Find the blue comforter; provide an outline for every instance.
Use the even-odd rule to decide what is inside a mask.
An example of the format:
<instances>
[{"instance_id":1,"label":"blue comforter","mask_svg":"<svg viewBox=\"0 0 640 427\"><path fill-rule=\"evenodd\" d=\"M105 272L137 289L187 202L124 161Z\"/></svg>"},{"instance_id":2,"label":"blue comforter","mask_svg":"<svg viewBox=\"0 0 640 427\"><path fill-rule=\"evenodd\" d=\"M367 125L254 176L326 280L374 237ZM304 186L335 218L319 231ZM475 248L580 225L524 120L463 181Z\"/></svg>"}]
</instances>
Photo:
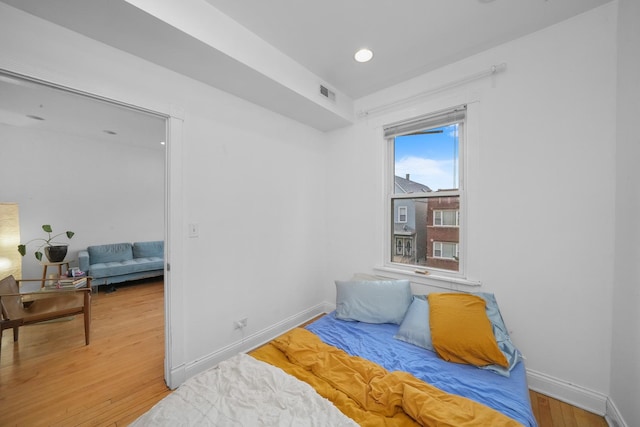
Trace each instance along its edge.
<instances>
[{"instance_id":1,"label":"blue comforter","mask_svg":"<svg viewBox=\"0 0 640 427\"><path fill-rule=\"evenodd\" d=\"M490 371L479 369L470 365L456 364L442 360L434 352L394 339L399 327L393 324L372 324L360 322L349 322L336 319L333 312L306 326L306 328L317 335L326 343L339 348L351 355L360 356L377 363L390 371L405 371L447 392L463 396L484 404L505 414L526 426L538 427L531 409L524 365L521 361L512 369L510 377L504 377Z\"/></svg>"}]
</instances>

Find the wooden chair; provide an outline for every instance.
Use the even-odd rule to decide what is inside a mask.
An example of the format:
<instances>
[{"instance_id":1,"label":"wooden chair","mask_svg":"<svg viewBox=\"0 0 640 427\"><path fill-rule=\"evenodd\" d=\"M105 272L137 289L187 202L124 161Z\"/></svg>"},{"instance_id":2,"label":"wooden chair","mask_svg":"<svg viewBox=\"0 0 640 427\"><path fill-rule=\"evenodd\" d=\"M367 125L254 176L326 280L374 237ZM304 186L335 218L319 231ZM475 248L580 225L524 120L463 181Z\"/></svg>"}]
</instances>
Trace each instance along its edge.
<instances>
[{"instance_id":1,"label":"wooden chair","mask_svg":"<svg viewBox=\"0 0 640 427\"><path fill-rule=\"evenodd\" d=\"M67 289L58 289L48 290L42 287L39 291L20 293L20 284L27 281L42 282L42 279L30 279L16 280L12 275L0 280L0 306L2 315L0 319L0 342L4 329L13 329L14 342L18 340L19 328L21 326L80 314L84 314L85 341L87 346L90 341L91 307L91 277L87 278L86 287ZM22 302L26 295L33 300L26 303Z\"/></svg>"}]
</instances>

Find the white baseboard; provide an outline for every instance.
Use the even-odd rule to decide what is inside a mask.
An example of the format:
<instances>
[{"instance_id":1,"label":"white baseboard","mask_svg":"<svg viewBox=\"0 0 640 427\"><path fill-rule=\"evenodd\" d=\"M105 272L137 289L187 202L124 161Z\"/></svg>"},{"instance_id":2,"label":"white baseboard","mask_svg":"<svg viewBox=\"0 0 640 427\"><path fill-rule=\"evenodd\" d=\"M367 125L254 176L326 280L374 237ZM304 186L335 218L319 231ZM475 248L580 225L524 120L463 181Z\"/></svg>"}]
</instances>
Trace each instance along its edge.
<instances>
[{"instance_id":1,"label":"white baseboard","mask_svg":"<svg viewBox=\"0 0 640 427\"><path fill-rule=\"evenodd\" d=\"M177 379L182 378L182 381L208 369L229 358L239 353L247 352L264 344L270 341L289 330L304 323L320 314L327 313L332 310L331 304L322 303L294 315L262 330L252 334L239 341L235 342L212 353L200 359L186 363L182 369L178 369L175 373Z\"/></svg>"},{"instance_id":2,"label":"white baseboard","mask_svg":"<svg viewBox=\"0 0 640 427\"><path fill-rule=\"evenodd\" d=\"M628 427L627 423L624 420L618 409L612 400L608 397L606 404L606 413L605 418L607 422L610 427Z\"/></svg>"},{"instance_id":3,"label":"white baseboard","mask_svg":"<svg viewBox=\"0 0 640 427\"><path fill-rule=\"evenodd\" d=\"M177 366L170 370L168 376L166 372L168 368L165 364L165 382L168 387L172 390L174 390L183 383L186 379L185 373L185 369L184 365Z\"/></svg>"},{"instance_id":4,"label":"white baseboard","mask_svg":"<svg viewBox=\"0 0 640 427\"><path fill-rule=\"evenodd\" d=\"M539 372L527 369L527 380L530 389L593 413L603 416L606 414L607 408L608 397L601 393L558 379Z\"/></svg>"}]
</instances>

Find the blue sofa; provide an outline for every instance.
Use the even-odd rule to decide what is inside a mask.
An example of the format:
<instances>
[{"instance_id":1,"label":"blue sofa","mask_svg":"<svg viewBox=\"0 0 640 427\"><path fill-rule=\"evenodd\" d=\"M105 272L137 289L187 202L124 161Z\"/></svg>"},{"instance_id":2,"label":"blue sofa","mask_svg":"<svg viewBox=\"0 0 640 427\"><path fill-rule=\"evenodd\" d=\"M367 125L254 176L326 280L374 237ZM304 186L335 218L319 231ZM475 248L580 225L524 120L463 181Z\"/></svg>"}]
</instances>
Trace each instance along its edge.
<instances>
[{"instance_id":1,"label":"blue sofa","mask_svg":"<svg viewBox=\"0 0 640 427\"><path fill-rule=\"evenodd\" d=\"M111 285L111 290L114 290L113 284L128 281L164 275L164 241L147 241L146 242L118 243L90 246L85 250L78 251L78 263L80 270L85 272L92 277L92 286Z\"/></svg>"}]
</instances>

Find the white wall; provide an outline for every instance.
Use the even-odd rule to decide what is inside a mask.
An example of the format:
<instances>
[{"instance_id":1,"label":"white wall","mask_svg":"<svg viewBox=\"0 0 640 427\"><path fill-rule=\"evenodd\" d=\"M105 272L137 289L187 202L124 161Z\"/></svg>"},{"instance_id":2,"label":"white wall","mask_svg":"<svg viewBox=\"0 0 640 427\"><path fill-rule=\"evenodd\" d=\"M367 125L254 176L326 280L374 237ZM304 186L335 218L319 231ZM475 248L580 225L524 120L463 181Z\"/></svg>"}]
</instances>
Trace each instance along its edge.
<instances>
[{"instance_id":1,"label":"white wall","mask_svg":"<svg viewBox=\"0 0 640 427\"><path fill-rule=\"evenodd\" d=\"M181 217L182 274L172 290L180 294L177 316L168 318L184 345L170 369L189 369L260 333L304 312L323 301L334 301L333 280L368 271L381 263L384 143L380 136L380 124L427 112L440 106L469 102L475 107L478 135L471 150L469 276L482 281L482 290L496 293L515 343L524 351L531 377L549 392L566 392L565 400L584 398L594 411L611 391L630 421L638 421L633 399L637 396L637 355L621 356L634 330L637 301L626 297L637 291L638 271L622 261L637 259L637 226L615 228L613 218L627 225L637 218L637 199L615 198L615 191L635 191L632 158L638 154L631 123L621 128L616 155L616 58L616 2L571 20L443 68L358 101L357 109L371 107L421 92L504 61L509 65L506 73L429 97L421 102L324 135L234 97L29 16L0 3L0 39L13 42L0 44L0 67L160 111L185 110L179 169L183 185L177 196ZM622 49L624 62L637 66L631 42ZM200 238L186 238L186 223L200 224ZM232 328L233 320L249 317L245 336ZM618 94L635 82L623 74ZM633 96L617 105L634 107ZM614 325L621 332L613 338L613 357L611 332ZM627 11L633 0L621 0ZM623 378L634 367L635 377ZM630 342L638 349L638 338Z\"/></svg>"},{"instance_id":2,"label":"white wall","mask_svg":"<svg viewBox=\"0 0 640 427\"><path fill-rule=\"evenodd\" d=\"M211 102L204 102L185 118L185 214L188 221L200 225L200 238L188 240L185 245L187 271L184 298L187 316L185 324L185 352L193 358L200 357L242 338L242 334L232 328L233 321L248 316L247 335L259 331L320 302L320 277L325 264L324 176L326 157L320 133L222 93L210 93Z\"/></svg>"},{"instance_id":3,"label":"white wall","mask_svg":"<svg viewBox=\"0 0 640 427\"><path fill-rule=\"evenodd\" d=\"M499 75L429 96L425 100L362 120L351 129L332 133L330 147L329 205L333 211L329 216L330 245L328 266L330 278L342 278L358 271L368 271L381 264L380 245L383 239L382 190L385 144L381 136L381 125L465 102L473 104L479 137L469 143L469 234L468 276L483 283L481 290L495 292L513 339L527 357L527 365L536 386L551 394L568 391L586 399L580 405L595 405L601 413L610 388L611 310L614 263L613 226L615 175L616 6L611 4L357 101L356 108L364 110L433 89L460 78L489 68L492 64L507 63L507 70ZM418 291L429 289L415 286Z\"/></svg>"},{"instance_id":4,"label":"white wall","mask_svg":"<svg viewBox=\"0 0 640 427\"><path fill-rule=\"evenodd\" d=\"M70 241L64 235L58 241L69 243L67 259L77 266L77 252L91 245L109 243L164 239L164 151L133 146L113 145L101 140L88 140L74 135L34 128L0 125L0 150L5 161L0 169L0 201L19 203L21 242L46 236L40 226L44 224L52 225L54 234L70 230L76 233ZM27 254L22 261L22 278L41 278L42 268L33 255L38 246L35 242L27 247Z\"/></svg>"},{"instance_id":5,"label":"white wall","mask_svg":"<svg viewBox=\"0 0 640 427\"><path fill-rule=\"evenodd\" d=\"M183 185L174 196L185 223L172 224L181 231L182 240L175 245L184 248L184 253L175 254L175 260L186 264L173 266L183 275L174 278L170 295L174 303L169 320L174 334L171 339L185 343L172 353L170 370L196 370L213 361L217 352L240 345L255 334L296 316L305 315L321 301L322 274L326 261L325 181L326 151L321 133L222 92L18 11L0 2L0 39L12 42L0 44L0 67L84 91L162 112L183 111L181 146L183 163L171 165L180 172ZM200 237L188 239L186 231L188 222L200 224ZM248 316L248 325L243 334L233 328L233 321Z\"/></svg>"},{"instance_id":6,"label":"white wall","mask_svg":"<svg viewBox=\"0 0 640 427\"><path fill-rule=\"evenodd\" d=\"M612 377L611 397L628 426L640 425L640 408L637 403L640 392L640 247L640 222L640 189L637 162L640 157L640 138L637 127L638 113L640 113L640 85L637 80L640 75L640 58L638 51L640 44L640 28L637 23L640 18L640 3L634 0L619 0L618 27L618 87L617 120L616 185L615 274L613 308L613 324Z\"/></svg>"}]
</instances>

